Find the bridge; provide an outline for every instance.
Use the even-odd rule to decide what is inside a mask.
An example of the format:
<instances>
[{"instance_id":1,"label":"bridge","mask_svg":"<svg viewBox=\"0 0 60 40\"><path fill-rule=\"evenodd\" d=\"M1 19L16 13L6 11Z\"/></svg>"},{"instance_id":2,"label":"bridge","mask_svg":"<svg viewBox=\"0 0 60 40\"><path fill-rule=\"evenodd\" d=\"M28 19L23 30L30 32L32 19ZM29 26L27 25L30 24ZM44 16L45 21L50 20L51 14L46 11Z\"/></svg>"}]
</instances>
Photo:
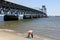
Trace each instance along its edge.
<instances>
[{"instance_id":1,"label":"bridge","mask_svg":"<svg viewBox=\"0 0 60 40\"><path fill-rule=\"evenodd\" d=\"M0 0L0 14L7 15L17 15L15 16L22 15L23 13L24 17L36 18L47 17L47 16L46 12L45 12L35 9L28 7L18 4L7 1L3 0ZM45 6L41 6L44 8L42 10L46 11L46 10Z\"/></svg>"}]
</instances>

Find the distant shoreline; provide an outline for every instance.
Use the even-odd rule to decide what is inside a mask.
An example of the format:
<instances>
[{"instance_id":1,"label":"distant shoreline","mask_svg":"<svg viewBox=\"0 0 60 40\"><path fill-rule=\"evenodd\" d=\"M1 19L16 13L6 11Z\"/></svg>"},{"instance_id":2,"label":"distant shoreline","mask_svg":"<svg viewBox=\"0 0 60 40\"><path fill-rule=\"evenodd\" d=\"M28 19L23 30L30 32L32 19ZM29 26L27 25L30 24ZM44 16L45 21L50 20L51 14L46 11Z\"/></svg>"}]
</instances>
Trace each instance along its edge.
<instances>
[{"instance_id":1,"label":"distant shoreline","mask_svg":"<svg viewBox=\"0 0 60 40\"><path fill-rule=\"evenodd\" d=\"M47 16L50 17L60 17L60 16Z\"/></svg>"}]
</instances>

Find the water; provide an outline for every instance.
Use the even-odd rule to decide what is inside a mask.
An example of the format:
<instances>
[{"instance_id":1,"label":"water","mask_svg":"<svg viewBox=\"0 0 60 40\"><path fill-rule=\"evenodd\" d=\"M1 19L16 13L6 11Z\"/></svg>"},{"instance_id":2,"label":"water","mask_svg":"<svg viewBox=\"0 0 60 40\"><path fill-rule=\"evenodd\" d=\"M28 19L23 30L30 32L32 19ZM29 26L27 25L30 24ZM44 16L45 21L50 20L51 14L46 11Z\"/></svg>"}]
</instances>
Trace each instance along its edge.
<instances>
[{"instance_id":1,"label":"water","mask_svg":"<svg viewBox=\"0 0 60 40\"><path fill-rule=\"evenodd\" d=\"M29 30L32 29L34 34L40 37L42 36L48 38L50 38L56 40L60 40L60 17L55 17L43 18L31 19L27 19L20 21L2 21L1 18L3 17L0 17L0 29L10 29L14 30L18 32L25 33Z\"/></svg>"}]
</instances>

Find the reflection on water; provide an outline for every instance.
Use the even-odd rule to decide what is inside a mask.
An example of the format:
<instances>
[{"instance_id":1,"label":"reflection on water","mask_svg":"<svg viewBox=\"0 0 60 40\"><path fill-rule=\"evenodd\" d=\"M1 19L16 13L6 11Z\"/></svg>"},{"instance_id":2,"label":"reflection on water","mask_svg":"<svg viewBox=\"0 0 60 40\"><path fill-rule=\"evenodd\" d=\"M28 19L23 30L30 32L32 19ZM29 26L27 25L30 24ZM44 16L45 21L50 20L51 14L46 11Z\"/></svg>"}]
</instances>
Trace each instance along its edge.
<instances>
[{"instance_id":1,"label":"reflection on water","mask_svg":"<svg viewBox=\"0 0 60 40\"><path fill-rule=\"evenodd\" d=\"M20 21L1 21L0 19L0 28L3 29L10 29L15 30L22 33L26 33L29 29L31 29L35 32L33 33L40 36L48 37L46 38L51 38L55 40L60 40L60 17L48 17L50 18L45 18L33 19L27 19Z\"/></svg>"}]
</instances>

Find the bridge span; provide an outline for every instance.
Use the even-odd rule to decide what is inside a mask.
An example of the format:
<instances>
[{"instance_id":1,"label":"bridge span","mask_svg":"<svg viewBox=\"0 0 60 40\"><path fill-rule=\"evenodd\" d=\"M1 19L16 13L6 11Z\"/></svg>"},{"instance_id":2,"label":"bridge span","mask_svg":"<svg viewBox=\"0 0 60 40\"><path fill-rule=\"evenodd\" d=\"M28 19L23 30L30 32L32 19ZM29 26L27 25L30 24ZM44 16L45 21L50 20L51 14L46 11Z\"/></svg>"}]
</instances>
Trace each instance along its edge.
<instances>
[{"instance_id":1,"label":"bridge span","mask_svg":"<svg viewBox=\"0 0 60 40\"><path fill-rule=\"evenodd\" d=\"M47 11L46 10L45 6L43 4L42 8L43 6L42 11L40 10L35 9L28 7L18 4L7 1L3 0L0 0L0 14L7 15L13 15L17 16L20 15L24 15L24 18L36 18L47 17L47 16L46 12L43 11Z\"/></svg>"}]
</instances>

